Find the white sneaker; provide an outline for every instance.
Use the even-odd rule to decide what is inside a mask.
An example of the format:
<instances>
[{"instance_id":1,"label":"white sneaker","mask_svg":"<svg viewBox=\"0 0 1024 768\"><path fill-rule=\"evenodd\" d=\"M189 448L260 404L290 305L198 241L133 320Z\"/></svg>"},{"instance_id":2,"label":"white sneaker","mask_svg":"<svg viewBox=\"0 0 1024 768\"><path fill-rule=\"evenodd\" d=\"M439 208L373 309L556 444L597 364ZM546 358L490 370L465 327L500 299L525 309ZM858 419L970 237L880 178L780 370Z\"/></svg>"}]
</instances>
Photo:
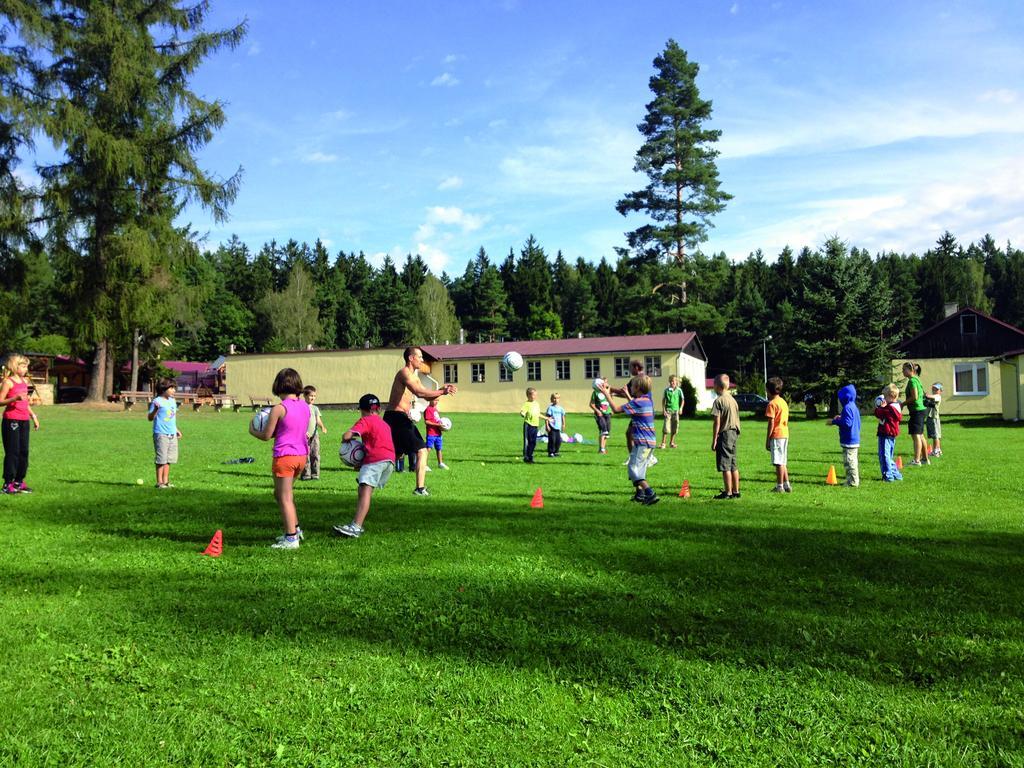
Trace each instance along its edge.
<instances>
[{"instance_id":1,"label":"white sneaker","mask_svg":"<svg viewBox=\"0 0 1024 768\"><path fill-rule=\"evenodd\" d=\"M449 470L449 466L448 465L444 463L440 463L438 466L440 469Z\"/></svg>"},{"instance_id":2,"label":"white sneaker","mask_svg":"<svg viewBox=\"0 0 1024 768\"><path fill-rule=\"evenodd\" d=\"M332 529L336 535L351 538L359 538L364 531L364 528L355 524L353 521L347 524L335 526Z\"/></svg>"},{"instance_id":3,"label":"white sneaker","mask_svg":"<svg viewBox=\"0 0 1024 768\"><path fill-rule=\"evenodd\" d=\"M300 526L296 526L296 538L300 540L300 541L304 540L304 534ZM276 539L279 541L286 539L286 535L282 534Z\"/></svg>"},{"instance_id":4,"label":"white sneaker","mask_svg":"<svg viewBox=\"0 0 1024 768\"><path fill-rule=\"evenodd\" d=\"M432 469L428 464L425 469L426 472L431 472L432 470Z\"/></svg>"},{"instance_id":5,"label":"white sneaker","mask_svg":"<svg viewBox=\"0 0 1024 768\"><path fill-rule=\"evenodd\" d=\"M292 539L285 536L283 536L270 546L274 549L289 550L294 550L300 548L300 542L298 536Z\"/></svg>"}]
</instances>

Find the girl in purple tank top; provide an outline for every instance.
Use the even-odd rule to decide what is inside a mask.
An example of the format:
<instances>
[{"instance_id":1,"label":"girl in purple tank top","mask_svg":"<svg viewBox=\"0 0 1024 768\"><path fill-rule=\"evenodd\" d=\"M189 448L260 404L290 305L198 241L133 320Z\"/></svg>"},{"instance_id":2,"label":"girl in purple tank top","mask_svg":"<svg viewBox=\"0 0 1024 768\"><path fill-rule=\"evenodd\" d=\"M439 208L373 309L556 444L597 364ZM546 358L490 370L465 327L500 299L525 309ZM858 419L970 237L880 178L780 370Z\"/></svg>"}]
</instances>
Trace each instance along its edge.
<instances>
[{"instance_id":1,"label":"girl in purple tank top","mask_svg":"<svg viewBox=\"0 0 1024 768\"><path fill-rule=\"evenodd\" d=\"M250 424L250 434L262 440L274 439L272 472L274 477L275 497L279 506L284 532L271 547L275 549L298 549L303 535L298 522L293 493L295 479L300 476L306 464L308 448L306 431L309 420L309 406L301 397L303 386L300 376L293 368L281 369L275 378L272 389L273 394L281 398L281 402L272 408L262 431L257 430Z\"/></svg>"}]
</instances>

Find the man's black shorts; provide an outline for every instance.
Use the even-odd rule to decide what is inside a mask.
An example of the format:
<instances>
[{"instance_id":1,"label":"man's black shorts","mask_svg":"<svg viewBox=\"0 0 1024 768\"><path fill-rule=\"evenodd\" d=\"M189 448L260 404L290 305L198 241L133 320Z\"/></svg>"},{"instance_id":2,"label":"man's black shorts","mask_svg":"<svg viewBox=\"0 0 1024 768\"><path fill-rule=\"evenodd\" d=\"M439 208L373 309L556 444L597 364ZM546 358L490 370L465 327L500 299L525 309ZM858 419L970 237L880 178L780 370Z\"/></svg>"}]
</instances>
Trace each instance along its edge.
<instances>
[{"instance_id":1,"label":"man's black shorts","mask_svg":"<svg viewBox=\"0 0 1024 768\"><path fill-rule=\"evenodd\" d=\"M426 448L424 440L413 422L404 412L387 410L384 414L383 418L390 428L396 456L400 457L407 454L414 453Z\"/></svg>"},{"instance_id":2,"label":"man's black shorts","mask_svg":"<svg viewBox=\"0 0 1024 768\"><path fill-rule=\"evenodd\" d=\"M910 435L923 435L925 430L925 424L926 410L917 410L909 412L909 422L908 431Z\"/></svg>"}]
</instances>

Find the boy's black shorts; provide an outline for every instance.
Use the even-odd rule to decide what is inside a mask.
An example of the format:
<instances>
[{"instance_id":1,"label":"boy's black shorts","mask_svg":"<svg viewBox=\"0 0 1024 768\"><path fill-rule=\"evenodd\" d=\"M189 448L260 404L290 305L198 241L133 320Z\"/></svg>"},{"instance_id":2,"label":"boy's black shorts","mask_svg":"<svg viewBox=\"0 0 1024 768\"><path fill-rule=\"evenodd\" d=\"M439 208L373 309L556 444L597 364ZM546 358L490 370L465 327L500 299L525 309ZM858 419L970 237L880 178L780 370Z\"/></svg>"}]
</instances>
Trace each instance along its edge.
<instances>
[{"instance_id":1,"label":"boy's black shorts","mask_svg":"<svg viewBox=\"0 0 1024 768\"><path fill-rule=\"evenodd\" d=\"M413 422L403 411L385 411L383 418L390 428L396 456L401 456L412 453L416 453L420 450L427 448L424 440Z\"/></svg>"}]
</instances>

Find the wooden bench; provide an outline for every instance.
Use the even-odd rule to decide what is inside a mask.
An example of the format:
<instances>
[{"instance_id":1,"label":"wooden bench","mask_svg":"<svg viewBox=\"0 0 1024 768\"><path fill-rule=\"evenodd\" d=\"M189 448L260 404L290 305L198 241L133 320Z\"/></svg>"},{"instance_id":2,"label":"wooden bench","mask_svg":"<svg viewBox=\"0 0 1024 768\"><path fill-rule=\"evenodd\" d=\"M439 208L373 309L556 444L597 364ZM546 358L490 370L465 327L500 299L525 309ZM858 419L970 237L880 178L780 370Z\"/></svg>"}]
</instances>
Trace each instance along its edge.
<instances>
[{"instance_id":1,"label":"wooden bench","mask_svg":"<svg viewBox=\"0 0 1024 768\"><path fill-rule=\"evenodd\" d=\"M130 411L136 402L144 401L148 406L156 396L154 393L146 391L121 391L117 397L123 404L125 410Z\"/></svg>"},{"instance_id":2,"label":"wooden bench","mask_svg":"<svg viewBox=\"0 0 1024 768\"><path fill-rule=\"evenodd\" d=\"M263 397L251 394L248 395L253 412L255 412L261 408L266 407L271 407L273 404L273 397Z\"/></svg>"}]
</instances>

